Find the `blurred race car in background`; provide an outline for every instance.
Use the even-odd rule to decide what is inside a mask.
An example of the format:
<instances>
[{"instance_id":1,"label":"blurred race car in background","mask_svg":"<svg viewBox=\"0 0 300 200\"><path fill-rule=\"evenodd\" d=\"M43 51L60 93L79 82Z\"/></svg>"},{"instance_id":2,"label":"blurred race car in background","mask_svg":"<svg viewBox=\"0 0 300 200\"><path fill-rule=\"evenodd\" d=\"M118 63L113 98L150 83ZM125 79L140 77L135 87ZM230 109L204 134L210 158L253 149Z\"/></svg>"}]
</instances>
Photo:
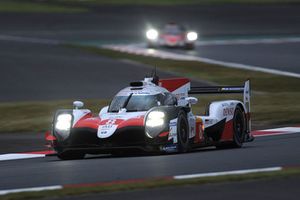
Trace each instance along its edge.
<instances>
[{"instance_id":1,"label":"blurred race car in background","mask_svg":"<svg viewBox=\"0 0 300 200\"><path fill-rule=\"evenodd\" d=\"M101 109L99 114L94 114L88 109L82 109L83 103L79 101L73 102L74 108L58 110L53 118L52 131L47 133L46 138L57 153L58 157L62 159L77 159L82 158L87 154L118 154L128 151L135 150L147 152L185 152L195 148L206 146L215 146L220 148L237 147L241 147L244 142L252 141L250 117L250 84L248 80L243 86L223 86L191 87L189 79L183 78L168 79L146 78L144 80L132 83L127 87L118 92L109 105ZM192 104L196 104L198 100L194 97L189 97L188 94L210 94L213 93L242 93L244 97L244 101L234 100L214 101L209 104L204 115L194 115L192 111Z\"/></svg>"},{"instance_id":2,"label":"blurred race car in background","mask_svg":"<svg viewBox=\"0 0 300 200\"><path fill-rule=\"evenodd\" d=\"M197 33L193 31L187 31L187 30L184 26L174 23L168 23L161 30L150 28L152 29L147 30L146 35L148 48L155 48L160 46L171 47L176 47L188 49L194 49L195 47L195 43L198 37Z\"/></svg>"}]
</instances>

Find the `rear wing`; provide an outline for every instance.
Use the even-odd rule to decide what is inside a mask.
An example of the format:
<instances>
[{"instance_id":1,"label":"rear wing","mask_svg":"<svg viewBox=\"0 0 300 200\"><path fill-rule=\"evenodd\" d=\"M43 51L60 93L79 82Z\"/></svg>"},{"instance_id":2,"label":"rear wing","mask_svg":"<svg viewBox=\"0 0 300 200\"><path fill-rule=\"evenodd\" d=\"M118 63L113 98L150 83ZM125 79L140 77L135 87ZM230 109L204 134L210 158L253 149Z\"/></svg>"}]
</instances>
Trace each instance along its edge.
<instances>
[{"instance_id":1,"label":"rear wing","mask_svg":"<svg viewBox=\"0 0 300 200\"><path fill-rule=\"evenodd\" d=\"M195 87L191 87L190 92L189 90L188 94L228 94L232 93L239 94L237 93L243 94L243 102L245 106L246 110L246 113L250 113L250 95L251 97L250 90L250 80L248 80L241 86L207 86Z\"/></svg>"}]
</instances>

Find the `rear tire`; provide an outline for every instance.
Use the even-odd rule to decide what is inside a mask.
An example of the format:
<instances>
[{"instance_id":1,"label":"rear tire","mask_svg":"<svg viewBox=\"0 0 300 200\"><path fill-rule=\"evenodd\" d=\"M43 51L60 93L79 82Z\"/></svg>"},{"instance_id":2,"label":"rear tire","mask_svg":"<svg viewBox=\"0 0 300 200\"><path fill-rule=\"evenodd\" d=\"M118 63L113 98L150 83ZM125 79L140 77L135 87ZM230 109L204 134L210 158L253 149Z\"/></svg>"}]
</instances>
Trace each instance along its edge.
<instances>
[{"instance_id":1,"label":"rear tire","mask_svg":"<svg viewBox=\"0 0 300 200\"><path fill-rule=\"evenodd\" d=\"M228 142L223 143L216 145L217 150L218 149L237 148L241 148L243 144L245 138L246 132L246 119L245 114L241 107L239 106L237 106L234 113L233 122L233 141L228 143Z\"/></svg>"},{"instance_id":2,"label":"rear tire","mask_svg":"<svg viewBox=\"0 0 300 200\"><path fill-rule=\"evenodd\" d=\"M178 147L178 152L183 153L189 151L189 129L187 117L185 112L184 111L180 111L178 115L177 128L177 136L178 144L177 149Z\"/></svg>"},{"instance_id":3,"label":"rear tire","mask_svg":"<svg viewBox=\"0 0 300 200\"><path fill-rule=\"evenodd\" d=\"M246 121L245 114L242 109L238 106L235 111L233 121L233 127L234 131L233 138L233 146L237 148L241 148L243 144L245 138L246 132Z\"/></svg>"}]
</instances>

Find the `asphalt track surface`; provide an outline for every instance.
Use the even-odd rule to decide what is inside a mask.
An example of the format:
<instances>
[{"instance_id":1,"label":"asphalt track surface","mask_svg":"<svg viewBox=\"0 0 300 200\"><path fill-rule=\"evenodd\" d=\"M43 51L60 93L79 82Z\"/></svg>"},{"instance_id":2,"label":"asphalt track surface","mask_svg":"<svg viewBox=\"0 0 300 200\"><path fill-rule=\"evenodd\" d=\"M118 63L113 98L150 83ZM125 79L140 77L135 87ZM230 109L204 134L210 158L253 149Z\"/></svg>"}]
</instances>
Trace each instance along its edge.
<instances>
[{"instance_id":1,"label":"asphalt track surface","mask_svg":"<svg viewBox=\"0 0 300 200\"><path fill-rule=\"evenodd\" d=\"M276 44L243 44L213 45L197 46L195 50L190 51L182 50L173 50L178 53L213 59L226 62L230 62L243 64L247 65L279 70L284 71L296 73L300 74L300 67L299 69L300 59L299 55L300 49L300 41L296 42L290 43L289 42Z\"/></svg>"},{"instance_id":2,"label":"asphalt track surface","mask_svg":"<svg viewBox=\"0 0 300 200\"><path fill-rule=\"evenodd\" d=\"M105 194L98 194L84 195L77 197L56 198L62 200L94 200L98 199L115 200L123 199L124 200L137 199L150 200L154 199L161 200L188 199L190 200L209 199L217 200L232 199L236 199L251 200L255 199L262 200L266 199L279 200L288 199L293 200L297 200L299 196L299 185L300 187L299 177L290 177L292 178L274 179L268 180L250 181L226 183L199 185L194 185L178 187L160 188L156 189L140 190L117 192Z\"/></svg>"},{"instance_id":3,"label":"asphalt track surface","mask_svg":"<svg viewBox=\"0 0 300 200\"><path fill-rule=\"evenodd\" d=\"M132 81L143 79L145 75L150 75L153 68L141 65L137 65L111 59L88 53L78 50L57 45L29 43L25 42L0 41L1 72L0 77L1 82L0 87L1 94L0 101L35 100L75 99L96 98L112 98L119 90L128 85ZM163 77L171 76L166 73L158 73Z\"/></svg>"},{"instance_id":4,"label":"asphalt track surface","mask_svg":"<svg viewBox=\"0 0 300 200\"><path fill-rule=\"evenodd\" d=\"M295 37L300 34L299 18L300 6L296 5L277 5L273 6L243 6L163 7L105 7L95 8L95 12L86 14L0 14L1 36L15 36L48 39L64 41L92 43L96 42L105 44L142 41L146 24L173 21L185 23L196 30L201 30L201 36L210 39L226 39L263 36ZM101 156L82 160L66 161L61 161L54 157L9 161L0 162L0 189L6 189L64 184L89 183L105 181L199 173L254 168L280 166L298 166L300 162L300 134L259 138L252 143L247 143L243 149L221 150L205 149L186 154L181 154L154 156L120 157ZM142 78L151 68L98 56L62 46L19 41L9 41L2 37L0 41L0 101L46 100L61 99L94 98L109 98L117 91L130 81ZM209 56L222 59L228 58L245 62L249 58L244 55L253 52L248 63L259 66L264 65L269 67L282 66L287 69L299 73L297 53L300 47L295 44L270 45L236 46L211 46L199 49L199 55ZM5 136L7 143L14 141L13 136ZM22 150L29 151L30 143L18 142L27 146ZM270 59L278 55L286 55L284 59ZM37 136L37 141L41 141L41 136ZM170 76L169 73L162 76ZM257 57L260 53L264 55Z\"/></svg>"},{"instance_id":5,"label":"asphalt track surface","mask_svg":"<svg viewBox=\"0 0 300 200\"><path fill-rule=\"evenodd\" d=\"M290 134L292 135L272 136L257 138L254 142L245 144L243 148L239 149L217 150L213 148L209 149L200 149L194 152L183 154L144 156L120 157L103 156L89 157L82 160L62 161L53 155L49 157L23 160L5 161L0 162L0 179L5 181L0 181L0 189L24 188L29 187L87 183L93 183L120 180L136 179L189 174L198 173L215 172L233 170L259 168L281 166L299 166L300 160L300 134Z\"/></svg>"}]
</instances>

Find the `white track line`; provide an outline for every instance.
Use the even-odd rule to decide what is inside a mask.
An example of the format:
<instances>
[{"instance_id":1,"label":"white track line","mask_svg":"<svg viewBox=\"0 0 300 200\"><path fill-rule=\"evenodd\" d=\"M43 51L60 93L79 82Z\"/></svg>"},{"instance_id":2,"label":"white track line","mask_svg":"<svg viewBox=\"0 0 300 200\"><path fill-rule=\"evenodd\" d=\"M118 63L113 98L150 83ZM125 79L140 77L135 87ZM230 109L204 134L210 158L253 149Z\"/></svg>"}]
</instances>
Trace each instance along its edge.
<instances>
[{"instance_id":1,"label":"white track line","mask_svg":"<svg viewBox=\"0 0 300 200\"><path fill-rule=\"evenodd\" d=\"M251 169L243 170L227 171L221 172L203 173L196 174L180 175L174 176L173 178L177 180L186 179L198 178L207 177L212 177L228 175L239 175L252 173L267 172L279 171L282 170L282 167L272 167L268 168Z\"/></svg>"},{"instance_id":2,"label":"white track line","mask_svg":"<svg viewBox=\"0 0 300 200\"><path fill-rule=\"evenodd\" d=\"M231 62L221 61L207 58L188 55L184 55L182 54L169 52L161 50L145 48L138 44L133 44L129 45L104 45L101 47L108 49L139 55L141 55L161 58L164 59L178 60L189 61L197 61L215 65L217 65L230 68L242 69L246 70L262 72L276 75L280 75L298 78L300 78L300 74L298 73L289 72L280 70L264 68L265 67L254 66Z\"/></svg>"},{"instance_id":3,"label":"white track line","mask_svg":"<svg viewBox=\"0 0 300 200\"><path fill-rule=\"evenodd\" d=\"M0 195L4 195L13 193L28 192L35 192L49 190L56 190L61 189L64 187L60 185L55 185L53 186L37 187L28 188L14 189L4 190L0 190Z\"/></svg>"},{"instance_id":4,"label":"white track line","mask_svg":"<svg viewBox=\"0 0 300 200\"><path fill-rule=\"evenodd\" d=\"M0 161L4 161L13 160L23 159L38 158L45 157L45 155L41 154L31 154L15 153L10 153L8 154L4 154L0 155Z\"/></svg>"},{"instance_id":5,"label":"white track line","mask_svg":"<svg viewBox=\"0 0 300 200\"><path fill-rule=\"evenodd\" d=\"M260 131L267 132L292 132L297 133L295 132L300 132L300 127L282 127L284 128L280 128L270 129L262 130Z\"/></svg>"},{"instance_id":6,"label":"white track line","mask_svg":"<svg viewBox=\"0 0 300 200\"><path fill-rule=\"evenodd\" d=\"M300 42L300 37L291 37L289 38L270 38L252 39L238 39L220 40L203 41L199 41L195 44L197 44L197 46L207 46L226 45L243 45L262 44L273 44L292 43L296 43Z\"/></svg>"},{"instance_id":7,"label":"white track line","mask_svg":"<svg viewBox=\"0 0 300 200\"><path fill-rule=\"evenodd\" d=\"M283 127L285 128L280 128L270 129L254 131L251 133L255 136L253 137L262 137L269 136L282 135L286 135L291 134L300 133L300 127Z\"/></svg>"}]
</instances>

